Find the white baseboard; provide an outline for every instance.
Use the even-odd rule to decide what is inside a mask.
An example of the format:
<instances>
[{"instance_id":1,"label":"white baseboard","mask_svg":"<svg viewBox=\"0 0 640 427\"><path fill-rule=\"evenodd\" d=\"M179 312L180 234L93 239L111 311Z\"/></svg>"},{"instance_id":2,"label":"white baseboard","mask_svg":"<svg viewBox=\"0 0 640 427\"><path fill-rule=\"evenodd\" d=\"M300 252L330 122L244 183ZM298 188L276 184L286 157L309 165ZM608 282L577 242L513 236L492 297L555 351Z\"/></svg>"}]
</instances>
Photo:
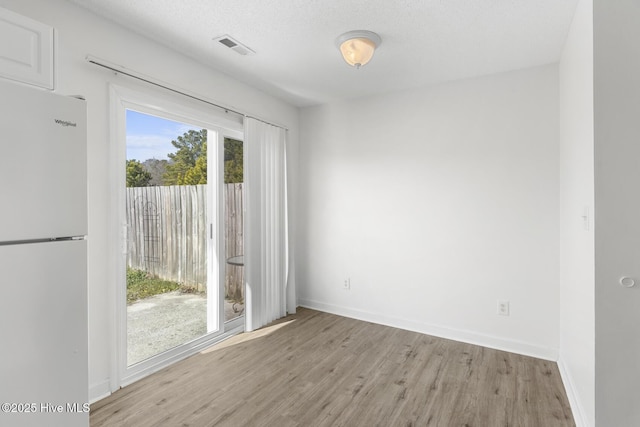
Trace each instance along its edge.
<instances>
[{"instance_id":1,"label":"white baseboard","mask_svg":"<svg viewBox=\"0 0 640 427\"><path fill-rule=\"evenodd\" d=\"M572 411L574 420L576 424L576 427L591 427L576 389L575 384L569 371L564 363L564 359L560 355L558 362L558 366L560 373Z\"/></svg>"},{"instance_id":2,"label":"white baseboard","mask_svg":"<svg viewBox=\"0 0 640 427\"><path fill-rule=\"evenodd\" d=\"M104 381L94 384L89 387L89 402L90 404L107 397L111 394L110 383L108 379L105 379Z\"/></svg>"},{"instance_id":3,"label":"white baseboard","mask_svg":"<svg viewBox=\"0 0 640 427\"><path fill-rule=\"evenodd\" d=\"M301 298L298 302L300 306L342 316L370 322L426 334L448 339L529 356L552 361L558 361L558 349L543 347L524 342L513 340L462 330L383 315L376 313L353 309Z\"/></svg>"}]
</instances>

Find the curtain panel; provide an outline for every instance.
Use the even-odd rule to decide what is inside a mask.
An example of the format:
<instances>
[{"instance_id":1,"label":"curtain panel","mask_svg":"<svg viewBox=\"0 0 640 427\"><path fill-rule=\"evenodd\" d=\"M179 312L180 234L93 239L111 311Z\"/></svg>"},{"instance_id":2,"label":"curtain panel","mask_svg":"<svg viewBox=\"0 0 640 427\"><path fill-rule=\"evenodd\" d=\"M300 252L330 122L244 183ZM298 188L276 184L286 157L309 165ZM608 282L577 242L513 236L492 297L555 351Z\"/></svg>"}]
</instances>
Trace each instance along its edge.
<instances>
[{"instance_id":1,"label":"curtain panel","mask_svg":"<svg viewBox=\"0 0 640 427\"><path fill-rule=\"evenodd\" d=\"M274 320L285 316L287 307L288 235L286 172L286 130L252 118L246 117L245 122L244 142L245 148L244 172L245 198L245 269L246 291L245 330L251 331L259 328Z\"/></svg>"}]
</instances>

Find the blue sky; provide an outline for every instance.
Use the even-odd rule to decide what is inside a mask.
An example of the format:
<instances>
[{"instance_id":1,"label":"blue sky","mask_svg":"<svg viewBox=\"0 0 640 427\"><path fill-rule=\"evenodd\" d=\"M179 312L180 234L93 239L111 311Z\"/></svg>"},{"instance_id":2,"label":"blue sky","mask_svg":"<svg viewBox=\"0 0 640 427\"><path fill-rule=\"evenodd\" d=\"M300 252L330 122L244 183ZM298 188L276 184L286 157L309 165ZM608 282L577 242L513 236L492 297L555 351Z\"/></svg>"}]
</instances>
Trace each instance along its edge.
<instances>
[{"instance_id":1,"label":"blue sky","mask_svg":"<svg viewBox=\"0 0 640 427\"><path fill-rule=\"evenodd\" d=\"M159 160L168 159L167 154L177 151L170 142L182 135L190 129L199 129L198 127L126 109L126 131L127 151L126 156L127 160L135 159L143 162L148 159L154 158Z\"/></svg>"}]
</instances>

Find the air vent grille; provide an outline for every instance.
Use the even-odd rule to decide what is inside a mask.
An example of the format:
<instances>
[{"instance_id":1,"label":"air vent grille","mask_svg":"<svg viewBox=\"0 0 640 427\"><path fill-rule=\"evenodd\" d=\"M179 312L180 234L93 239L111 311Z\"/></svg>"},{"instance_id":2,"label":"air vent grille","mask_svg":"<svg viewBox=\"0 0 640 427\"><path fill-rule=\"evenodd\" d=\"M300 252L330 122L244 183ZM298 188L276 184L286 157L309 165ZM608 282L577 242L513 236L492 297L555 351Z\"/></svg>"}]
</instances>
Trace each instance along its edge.
<instances>
[{"instance_id":1,"label":"air vent grille","mask_svg":"<svg viewBox=\"0 0 640 427\"><path fill-rule=\"evenodd\" d=\"M223 35L212 39L218 42L230 49L243 56L248 55L252 55L256 53L253 50L232 37L228 35Z\"/></svg>"},{"instance_id":2,"label":"air vent grille","mask_svg":"<svg viewBox=\"0 0 640 427\"><path fill-rule=\"evenodd\" d=\"M220 39L219 42L226 46L230 48L237 46L237 43L233 42L231 39L227 38L222 38L224 39Z\"/></svg>"}]
</instances>

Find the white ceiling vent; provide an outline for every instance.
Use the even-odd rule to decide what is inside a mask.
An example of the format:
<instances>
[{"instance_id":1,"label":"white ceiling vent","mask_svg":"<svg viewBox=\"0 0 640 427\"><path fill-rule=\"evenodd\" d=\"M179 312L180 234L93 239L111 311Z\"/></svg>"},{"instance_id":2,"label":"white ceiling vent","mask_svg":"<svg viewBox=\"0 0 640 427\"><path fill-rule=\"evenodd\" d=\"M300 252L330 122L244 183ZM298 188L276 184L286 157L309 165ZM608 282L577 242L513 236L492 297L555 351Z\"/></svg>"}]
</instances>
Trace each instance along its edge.
<instances>
[{"instance_id":1,"label":"white ceiling vent","mask_svg":"<svg viewBox=\"0 0 640 427\"><path fill-rule=\"evenodd\" d=\"M228 35L223 35L212 39L231 49L237 53L241 55L251 55L255 54L255 51Z\"/></svg>"}]
</instances>

